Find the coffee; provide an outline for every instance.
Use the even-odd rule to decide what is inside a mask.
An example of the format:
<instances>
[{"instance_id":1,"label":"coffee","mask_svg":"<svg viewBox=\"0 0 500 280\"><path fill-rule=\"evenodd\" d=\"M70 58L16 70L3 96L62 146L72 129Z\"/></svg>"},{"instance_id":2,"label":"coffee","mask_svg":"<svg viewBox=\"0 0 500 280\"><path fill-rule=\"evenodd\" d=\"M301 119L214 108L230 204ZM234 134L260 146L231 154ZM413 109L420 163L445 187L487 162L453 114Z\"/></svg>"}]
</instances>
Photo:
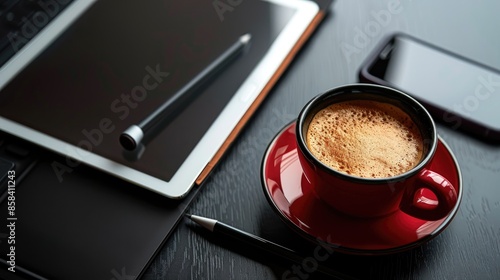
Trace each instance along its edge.
<instances>
[{"instance_id":1,"label":"coffee","mask_svg":"<svg viewBox=\"0 0 500 280\"><path fill-rule=\"evenodd\" d=\"M423 141L418 127L404 111L390 104L369 100L354 100L332 104L316 113L309 125L306 136L307 145L311 153L320 161L331 168L344 173L365 178L383 178L392 177L410 170L421 161L423 150Z\"/></svg>"}]
</instances>

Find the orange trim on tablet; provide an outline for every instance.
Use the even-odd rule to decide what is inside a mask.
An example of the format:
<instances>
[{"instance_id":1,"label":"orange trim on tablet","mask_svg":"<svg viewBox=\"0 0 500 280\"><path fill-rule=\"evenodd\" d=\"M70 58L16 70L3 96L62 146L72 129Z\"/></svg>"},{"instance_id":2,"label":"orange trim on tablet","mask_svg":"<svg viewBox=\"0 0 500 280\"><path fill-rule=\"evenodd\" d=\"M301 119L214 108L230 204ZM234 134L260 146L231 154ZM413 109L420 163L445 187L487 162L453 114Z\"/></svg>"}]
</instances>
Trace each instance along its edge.
<instances>
[{"instance_id":1,"label":"orange trim on tablet","mask_svg":"<svg viewBox=\"0 0 500 280\"><path fill-rule=\"evenodd\" d=\"M285 71L301 48L314 31L325 16L325 11L319 11L292 49L281 64L275 73L249 108L214 156L202 171L195 182L198 186L202 183L213 169L223 155L239 134L244 126L257 109L279 79Z\"/></svg>"}]
</instances>

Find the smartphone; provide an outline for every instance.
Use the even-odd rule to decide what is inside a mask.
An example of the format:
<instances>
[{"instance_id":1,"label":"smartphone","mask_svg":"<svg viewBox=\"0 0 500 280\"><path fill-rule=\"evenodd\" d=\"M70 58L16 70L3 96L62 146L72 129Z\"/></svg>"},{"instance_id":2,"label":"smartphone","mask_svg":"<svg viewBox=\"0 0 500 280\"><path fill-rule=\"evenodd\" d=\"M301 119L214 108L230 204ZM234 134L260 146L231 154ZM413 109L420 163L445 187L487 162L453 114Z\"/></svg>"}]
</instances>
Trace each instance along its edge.
<instances>
[{"instance_id":1,"label":"smartphone","mask_svg":"<svg viewBox=\"0 0 500 280\"><path fill-rule=\"evenodd\" d=\"M359 78L361 82L373 83L388 86L403 91L415 98L425 106L437 121L447 124L452 128L462 130L484 139L498 143L500 139L500 71L473 61L418 39L405 34L395 34L383 40L365 61L359 71Z\"/></svg>"}]
</instances>

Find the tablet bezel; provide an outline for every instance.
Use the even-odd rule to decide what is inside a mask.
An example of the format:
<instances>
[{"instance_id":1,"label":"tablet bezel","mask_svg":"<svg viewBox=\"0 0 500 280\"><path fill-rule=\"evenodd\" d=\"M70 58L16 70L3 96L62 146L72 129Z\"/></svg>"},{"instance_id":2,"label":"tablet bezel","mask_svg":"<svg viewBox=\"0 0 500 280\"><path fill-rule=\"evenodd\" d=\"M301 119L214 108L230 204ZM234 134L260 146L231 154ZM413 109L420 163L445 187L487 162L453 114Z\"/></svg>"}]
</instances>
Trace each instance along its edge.
<instances>
[{"instance_id":1,"label":"tablet bezel","mask_svg":"<svg viewBox=\"0 0 500 280\"><path fill-rule=\"evenodd\" d=\"M264 0L266 1L292 8L296 11L290 20L277 37L266 54L240 87L170 180L166 181L160 179L85 150L49 135L0 116L0 129L53 151L63 155L75 165L81 162L167 197L177 199L184 197L194 185L198 177L215 155L244 115L263 90L320 10L315 2L296 0ZM81 0L75 2L68 7L8 62L0 70L0 90L59 36L67 27L93 4L96 0Z\"/></svg>"}]
</instances>

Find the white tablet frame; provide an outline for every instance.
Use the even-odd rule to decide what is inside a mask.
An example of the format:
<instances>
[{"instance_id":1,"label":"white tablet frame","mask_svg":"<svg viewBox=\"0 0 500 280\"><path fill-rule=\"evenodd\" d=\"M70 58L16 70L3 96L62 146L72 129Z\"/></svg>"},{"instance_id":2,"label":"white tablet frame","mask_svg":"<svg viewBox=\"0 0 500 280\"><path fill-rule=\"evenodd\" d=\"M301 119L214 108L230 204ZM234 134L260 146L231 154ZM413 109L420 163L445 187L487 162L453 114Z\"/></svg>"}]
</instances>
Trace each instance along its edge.
<instances>
[{"instance_id":1,"label":"white tablet frame","mask_svg":"<svg viewBox=\"0 0 500 280\"><path fill-rule=\"evenodd\" d=\"M197 178L216 154L232 131L275 73L315 17L319 11L317 4L309 1L295 0L264 0L266 1L294 8L296 12L289 22L278 36L264 57L254 69L179 168L169 182L165 181L90 152L56 138L0 116L0 129L11 134L88 165L170 198L179 199L186 195L194 185ZM79 0L72 3L21 50L0 69L0 90L21 71L61 34L66 28L93 4L96 0Z\"/></svg>"}]
</instances>

